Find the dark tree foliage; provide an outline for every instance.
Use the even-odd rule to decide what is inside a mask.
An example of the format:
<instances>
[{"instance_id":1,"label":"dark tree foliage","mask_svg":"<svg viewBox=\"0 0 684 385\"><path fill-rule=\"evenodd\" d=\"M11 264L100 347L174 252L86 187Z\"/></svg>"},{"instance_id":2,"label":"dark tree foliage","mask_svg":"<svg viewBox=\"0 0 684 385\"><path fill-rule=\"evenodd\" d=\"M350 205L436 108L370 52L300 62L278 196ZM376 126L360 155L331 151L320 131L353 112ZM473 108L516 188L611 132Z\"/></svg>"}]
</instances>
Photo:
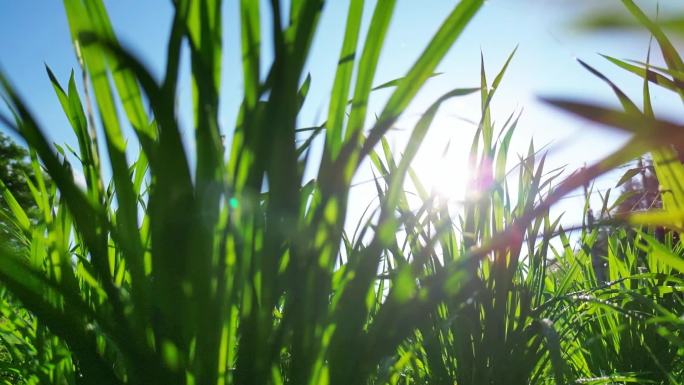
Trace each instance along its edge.
<instances>
[{"instance_id":1,"label":"dark tree foliage","mask_svg":"<svg viewBox=\"0 0 684 385\"><path fill-rule=\"evenodd\" d=\"M5 134L0 133L0 178L10 190L22 207L30 207L33 203L30 191L26 183L26 177L32 177L33 173L28 156L28 151L23 147L17 144ZM6 203L1 197L3 206L6 209Z\"/></svg>"},{"instance_id":2,"label":"dark tree foliage","mask_svg":"<svg viewBox=\"0 0 684 385\"><path fill-rule=\"evenodd\" d=\"M26 178L34 178L33 169L30 162L28 150L16 143L7 135L0 133L0 179L32 220L36 218L37 208L28 186ZM9 206L2 193L0 195L0 237L4 238L11 237L13 225L10 223Z\"/></svg>"}]
</instances>

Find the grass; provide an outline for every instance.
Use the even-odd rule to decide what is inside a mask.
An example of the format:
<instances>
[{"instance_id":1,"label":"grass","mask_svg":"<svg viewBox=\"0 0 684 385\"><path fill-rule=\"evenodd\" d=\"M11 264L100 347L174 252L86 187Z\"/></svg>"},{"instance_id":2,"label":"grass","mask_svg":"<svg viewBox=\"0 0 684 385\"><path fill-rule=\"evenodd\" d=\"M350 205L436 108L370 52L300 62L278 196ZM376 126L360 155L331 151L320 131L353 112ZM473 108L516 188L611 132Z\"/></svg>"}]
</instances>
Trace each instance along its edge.
<instances>
[{"instance_id":1,"label":"grass","mask_svg":"<svg viewBox=\"0 0 684 385\"><path fill-rule=\"evenodd\" d=\"M635 133L632 140L614 154L569 176L544 168L545 156L533 147L515 163L509 159L509 145L518 121L514 115L502 125L494 125L490 106L514 52L490 83L483 69L479 87L454 89L435 100L415 125L404 151L392 153L385 137L483 3L478 0L459 1L404 77L379 86L392 89L390 98L371 124L367 106L385 37L396 1L378 0L365 34L361 33L364 1L351 0L325 124L311 129L298 128L296 120L312 80L303 73L323 0L291 1L285 26L280 1L271 2L272 20L256 1L240 1L243 98L228 147L224 147L218 120L221 61L221 1L176 1L164 77L158 82L138 59L118 43L102 1L64 0L86 88L81 94L72 75L67 84L47 68L49 79L78 140L78 150L53 146L9 80L0 76L1 90L12 114L0 119L28 142L35 176L27 181L40 214L32 221L7 188L2 191L15 225L14 239L3 241L0 262L0 372L3 383L104 384L457 384L678 383L682 372L682 251L675 236L682 222L681 163L666 162L674 152L664 143L678 143L680 126L654 118L648 96L649 81L684 95L678 77L684 65L666 35L629 0L624 5L651 31L667 60L668 69L610 60L644 78L645 106L640 110L619 87L592 68L587 68L613 88L625 111L558 99L549 102L576 114ZM444 100L479 93L482 116L470 152L474 194L457 213L427 191L410 165ZM627 161L652 149L656 175L665 191L662 210L616 218L603 209L596 224L584 224L576 246L548 209L561 197ZM367 159L374 166L378 199L350 235L344 227L353 177ZM181 52L188 49L191 60L195 147L190 155L182 144L176 104ZM273 26L274 58L262 79L261 27L265 22ZM303 171L317 135L325 137L316 179L305 180ZM130 160L122 127L132 126L140 152ZM596 276L594 255L607 260L607 280ZM672 229L662 240L652 235L655 224ZM85 188L75 183L72 169L83 169ZM67 153L72 151L81 165L69 165ZM112 169L112 179L103 178L102 168Z\"/></svg>"}]
</instances>

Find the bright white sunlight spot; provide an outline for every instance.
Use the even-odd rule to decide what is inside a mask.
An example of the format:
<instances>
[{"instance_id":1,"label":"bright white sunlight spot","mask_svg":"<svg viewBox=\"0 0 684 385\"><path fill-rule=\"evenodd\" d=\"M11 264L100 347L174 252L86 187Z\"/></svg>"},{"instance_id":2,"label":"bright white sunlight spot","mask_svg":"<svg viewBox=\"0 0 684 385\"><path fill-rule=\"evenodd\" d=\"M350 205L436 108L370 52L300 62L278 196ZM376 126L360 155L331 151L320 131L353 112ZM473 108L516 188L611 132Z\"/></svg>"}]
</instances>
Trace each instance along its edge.
<instances>
[{"instance_id":1,"label":"bright white sunlight spot","mask_svg":"<svg viewBox=\"0 0 684 385\"><path fill-rule=\"evenodd\" d=\"M440 125L440 121L435 121L434 131L429 134L413 164L413 168L427 192L436 194L451 204L461 204L466 196L466 190L471 172L469 168L468 152L470 143L464 146L463 138L449 133L453 131L452 127Z\"/></svg>"}]
</instances>

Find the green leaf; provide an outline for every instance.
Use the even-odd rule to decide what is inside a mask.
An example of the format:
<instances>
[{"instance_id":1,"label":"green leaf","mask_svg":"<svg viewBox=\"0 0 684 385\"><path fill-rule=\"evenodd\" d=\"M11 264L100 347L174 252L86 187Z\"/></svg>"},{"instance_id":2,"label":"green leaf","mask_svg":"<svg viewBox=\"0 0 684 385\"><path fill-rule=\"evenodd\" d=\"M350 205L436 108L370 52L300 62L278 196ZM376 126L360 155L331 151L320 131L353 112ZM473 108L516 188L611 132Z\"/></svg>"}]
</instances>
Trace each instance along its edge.
<instances>
[{"instance_id":1,"label":"green leaf","mask_svg":"<svg viewBox=\"0 0 684 385\"><path fill-rule=\"evenodd\" d=\"M21 230L25 232L29 232L31 225L31 223L26 213L15 198L11 191L7 187L4 182L0 178L0 190L4 199L15 219L17 224Z\"/></svg>"},{"instance_id":2,"label":"green leaf","mask_svg":"<svg viewBox=\"0 0 684 385\"><path fill-rule=\"evenodd\" d=\"M364 4L364 0L352 0L349 5L343 43L338 61L330 102L328 109L328 116L326 138L326 150L324 160L329 162L337 156L343 140L343 123L352 77L355 62Z\"/></svg>"},{"instance_id":3,"label":"green leaf","mask_svg":"<svg viewBox=\"0 0 684 385\"><path fill-rule=\"evenodd\" d=\"M609 56L603 55L602 56L614 64L649 81L671 91L678 92L679 87L675 82L659 73L658 73L647 68L643 68Z\"/></svg>"},{"instance_id":4,"label":"green leaf","mask_svg":"<svg viewBox=\"0 0 684 385\"><path fill-rule=\"evenodd\" d=\"M593 74L600 79L607 83L613 90L616 95L620 101L625 111L632 113L637 113L640 111L638 108L620 88L608 78L597 70L592 67L583 61L579 59L577 59L582 66Z\"/></svg>"},{"instance_id":5,"label":"green leaf","mask_svg":"<svg viewBox=\"0 0 684 385\"><path fill-rule=\"evenodd\" d=\"M640 168L631 168L633 169L628 169L621 177L618 182L617 181L616 187L618 187L631 180L637 175L639 175L643 170Z\"/></svg>"},{"instance_id":6,"label":"green leaf","mask_svg":"<svg viewBox=\"0 0 684 385\"><path fill-rule=\"evenodd\" d=\"M654 238L649 235L642 233L641 235L648 243L649 247L649 254L664 264L681 272L684 272L684 258L674 253L668 248ZM651 220L653 217L651 215Z\"/></svg>"}]
</instances>

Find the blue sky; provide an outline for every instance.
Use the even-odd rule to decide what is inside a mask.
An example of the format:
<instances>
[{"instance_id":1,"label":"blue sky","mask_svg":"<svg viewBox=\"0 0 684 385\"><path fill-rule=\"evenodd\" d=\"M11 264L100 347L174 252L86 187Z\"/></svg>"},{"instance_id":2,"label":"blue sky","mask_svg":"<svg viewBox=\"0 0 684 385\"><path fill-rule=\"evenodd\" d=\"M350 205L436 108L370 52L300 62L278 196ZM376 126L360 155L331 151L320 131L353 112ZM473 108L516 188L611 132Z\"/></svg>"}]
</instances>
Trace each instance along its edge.
<instances>
[{"instance_id":1,"label":"blue sky","mask_svg":"<svg viewBox=\"0 0 684 385\"><path fill-rule=\"evenodd\" d=\"M442 75L431 80L398 123L398 128L408 128L435 98L452 88L478 86L481 51L491 79L517 44L519 49L493 102L494 120L501 122L512 112L524 110L513 145L514 151L525 152L532 137L537 145L551 144L551 159L549 168L566 164L570 170L597 159L619 146L625 139L624 135L591 126L539 103L537 97L541 95L565 96L617 104L609 88L577 64L574 58L582 58L612 78L638 101L642 81L617 69L598 56L598 52L622 58L644 59L649 37L642 33L607 34L582 32L573 27L573 21L592 11L589 1L537 0L489 0L438 68ZM48 64L62 82L66 83L70 71L77 68L64 12L60 1L8 1L0 2L0 67L23 95L52 139L58 144L67 143L75 147L75 141L45 73L44 63ZM416 169L431 184L450 179L443 188L450 194L458 195L463 186L465 153L474 128L462 119L477 119L479 98L468 97L448 103L444 106L417 160ZM376 84L402 76L413 62L455 2L450 0L399 0L381 58ZM159 77L164 63L166 39L171 21L171 2L167 0L105 0L120 41L135 51ZM307 68L313 79L312 89L299 122L302 127L323 121L342 37L347 0L327 1ZM235 120L241 96L241 80L236 0L224 0L224 55L221 112L221 124L227 132ZM190 148L191 136L188 68L185 62L186 75L181 82L180 95L181 117ZM661 115L671 116L680 101L670 95L654 90L655 103ZM371 101L370 112L379 112L388 92L378 92ZM390 141L400 150L406 131L399 131ZM451 152L446 161L438 156L449 140ZM352 199L364 199L367 193L362 186ZM654 1L639 2L650 12L654 9ZM367 1L366 24L375 2ZM600 187L609 187L613 180L601 180Z\"/></svg>"}]
</instances>

